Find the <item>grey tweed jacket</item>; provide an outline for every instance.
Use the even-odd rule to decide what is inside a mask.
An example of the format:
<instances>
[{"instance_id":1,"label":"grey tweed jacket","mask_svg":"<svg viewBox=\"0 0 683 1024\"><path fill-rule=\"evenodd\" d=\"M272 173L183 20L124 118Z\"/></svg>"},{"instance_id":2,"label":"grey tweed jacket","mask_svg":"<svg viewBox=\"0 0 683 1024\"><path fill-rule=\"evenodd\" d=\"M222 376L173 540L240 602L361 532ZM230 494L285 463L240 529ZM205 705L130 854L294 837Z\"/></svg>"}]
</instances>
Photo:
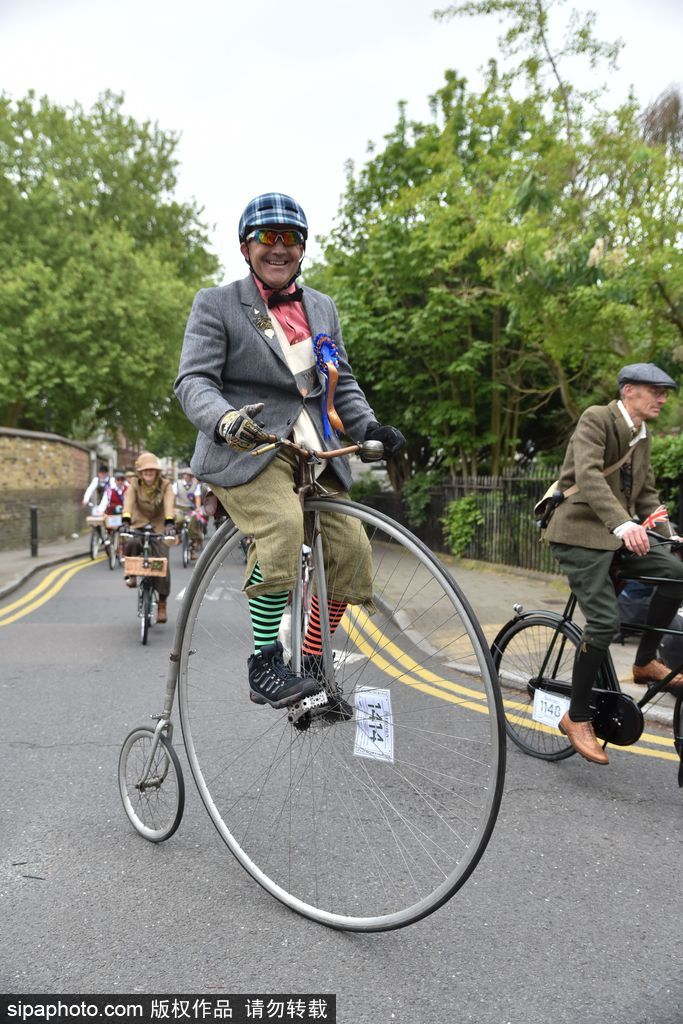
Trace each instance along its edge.
<instances>
[{"instance_id":1,"label":"grey tweed jacket","mask_svg":"<svg viewBox=\"0 0 683 1024\"><path fill-rule=\"evenodd\" d=\"M187 417L199 431L191 466L198 479L226 487L238 486L257 476L274 456L275 452L255 458L250 453L232 451L216 434L216 427L227 411L262 401L265 407L258 418L268 432L286 437L303 408L307 409L323 438L322 410L324 399L324 375L317 373L317 384L307 396L302 396L281 350L277 337L269 326L269 313L251 275L226 286L200 290L196 295L186 328L175 392ZM337 309L329 295L304 287L303 302L313 338L320 332L328 334L336 343L339 353L339 379L335 395L335 407L344 424L346 435L354 440L362 440L368 424L375 416L351 370L343 343ZM345 489L350 487L352 480L348 459L340 458L331 463ZM335 435L326 447L339 447Z\"/></svg>"}]
</instances>

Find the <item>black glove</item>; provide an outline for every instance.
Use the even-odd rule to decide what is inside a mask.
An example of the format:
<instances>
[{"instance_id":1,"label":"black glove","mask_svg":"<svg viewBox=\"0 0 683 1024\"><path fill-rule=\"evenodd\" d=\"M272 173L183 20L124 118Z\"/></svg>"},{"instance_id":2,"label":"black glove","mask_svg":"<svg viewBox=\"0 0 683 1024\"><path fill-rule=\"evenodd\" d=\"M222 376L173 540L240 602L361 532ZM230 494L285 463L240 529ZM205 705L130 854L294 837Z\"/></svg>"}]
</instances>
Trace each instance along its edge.
<instances>
[{"instance_id":1,"label":"black glove","mask_svg":"<svg viewBox=\"0 0 683 1024\"><path fill-rule=\"evenodd\" d=\"M131 516L129 515L122 516L121 532L126 534L130 534L132 530L131 521Z\"/></svg>"},{"instance_id":2,"label":"black glove","mask_svg":"<svg viewBox=\"0 0 683 1024\"><path fill-rule=\"evenodd\" d=\"M382 426L375 421L371 421L367 426L364 440L380 441L384 446L384 456L387 460L399 452L405 445L405 438L401 432L396 428L390 425Z\"/></svg>"},{"instance_id":3,"label":"black glove","mask_svg":"<svg viewBox=\"0 0 683 1024\"><path fill-rule=\"evenodd\" d=\"M265 432L260 424L253 419L264 407L263 403L256 403L245 406L238 410L233 410L226 414L220 421L217 428L218 433L228 446L236 450L243 451L249 450L258 444L270 440L270 435Z\"/></svg>"},{"instance_id":4,"label":"black glove","mask_svg":"<svg viewBox=\"0 0 683 1024\"><path fill-rule=\"evenodd\" d=\"M165 520L164 534L166 537L173 538L176 536L176 531L175 527L174 520Z\"/></svg>"}]
</instances>

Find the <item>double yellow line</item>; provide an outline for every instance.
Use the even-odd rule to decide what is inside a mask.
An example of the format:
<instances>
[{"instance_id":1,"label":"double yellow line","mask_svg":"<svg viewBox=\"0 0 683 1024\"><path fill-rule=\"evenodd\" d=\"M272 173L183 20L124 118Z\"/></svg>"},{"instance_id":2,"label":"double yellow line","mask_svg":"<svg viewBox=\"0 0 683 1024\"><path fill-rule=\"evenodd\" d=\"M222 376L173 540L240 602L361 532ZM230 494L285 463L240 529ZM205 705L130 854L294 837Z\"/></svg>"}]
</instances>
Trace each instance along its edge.
<instances>
[{"instance_id":1,"label":"double yellow line","mask_svg":"<svg viewBox=\"0 0 683 1024\"><path fill-rule=\"evenodd\" d=\"M86 558L60 566L51 572L35 587L21 598L0 609L0 627L9 625L36 610L58 593L63 587L76 573L89 566L103 561L104 555L94 560Z\"/></svg>"},{"instance_id":2,"label":"double yellow line","mask_svg":"<svg viewBox=\"0 0 683 1024\"><path fill-rule=\"evenodd\" d=\"M386 674L420 691L478 712L488 714L488 705L484 702L486 693L450 681L424 668L379 630L364 611L360 610L356 614L353 621L347 625L344 619L342 623L350 639L358 649L362 653ZM653 757L663 760L679 761L672 738L644 732L637 744L619 748L640 756ZM555 731L532 720L530 707L513 699L504 701L507 717L516 724L539 729L550 734ZM663 750L647 748L646 743L667 748ZM384 654L393 659L388 661Z\"/></svg>"}]
</instances>

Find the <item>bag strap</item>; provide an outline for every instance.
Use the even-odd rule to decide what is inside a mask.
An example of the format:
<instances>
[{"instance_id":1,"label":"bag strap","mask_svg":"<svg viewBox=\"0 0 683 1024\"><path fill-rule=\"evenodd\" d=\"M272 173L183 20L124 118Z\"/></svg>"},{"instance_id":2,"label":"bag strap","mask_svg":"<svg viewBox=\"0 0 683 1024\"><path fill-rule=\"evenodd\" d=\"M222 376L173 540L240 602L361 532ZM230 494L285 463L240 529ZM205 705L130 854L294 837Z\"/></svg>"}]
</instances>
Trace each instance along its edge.
<instances>
[{"instance_id":1,"label":"bag strap","mask_svg":"<svg viewBox=\"0 0 683 1024\"><path fill-rule=\"evenodd\" d=\"M603 476L606 477L617 471L633 454L636 444L629 448L626 454L615 463L601 471ZM579 491L578 485L574 484L567 489L563 494L563 499Z\"/></svg>"}]
</instances>

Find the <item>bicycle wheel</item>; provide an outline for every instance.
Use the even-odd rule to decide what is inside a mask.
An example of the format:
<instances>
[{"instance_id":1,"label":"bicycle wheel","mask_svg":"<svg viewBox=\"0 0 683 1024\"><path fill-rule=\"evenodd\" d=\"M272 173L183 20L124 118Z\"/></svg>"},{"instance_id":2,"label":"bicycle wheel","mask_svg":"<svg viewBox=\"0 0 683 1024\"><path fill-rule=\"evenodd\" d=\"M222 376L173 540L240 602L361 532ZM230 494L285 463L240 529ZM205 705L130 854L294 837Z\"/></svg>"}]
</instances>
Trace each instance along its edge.
<instances>
[{"instance_id":1,"label":"bicycle wheel","mask_svg":"<svg viewBox=\"0 0 683 1024\"><path fill-rule=\"evenodd\" d=\"M134 828L145 838L153 842L160 842L168 838L176 831L183 814L185 794L183 774L177 754L169 741L161 734L151 763L145 773L153 746L154 730L145 726L132 730L125 740L120 753L118 777L120 793L125 811Z\"/></svg>"},{"instance_id":2,"label":"bicycle wheel","mask_svg":"<svg viewBox=\"0 0 683 1024\"><path fill-rule=\"evenodd\" d=\"M109 544L107 549L109 566L110 570L114 570L116 568L117 556L117 535L113 531L109 536Z\"/></svg>"},{"instance_id":3,"label":"bicycle wheel","mask_svg":"<svg viewBox=\"0 0 683 1024\"><path fill-rule=\"evenodd\" d=\"M291 724L287 714L249 701L246 660L252 649L247 602L241 590L244 569L237 531L228 522L213 536L191 581L180 614L179 704L185 745L191 769L206 808L225 843L250 875L275 897L304 916L336 928L371 931L401 927L426 916L449 899L473 871L491 836L502 793L505 758L504 722L492 663L484 638L464 596L446 570L423 544L383 515L353 503L332 499L313 499L305 509L346 516L372 544L376 614L350 606L333 638L336 684L356 707L354 718L332 722L312 713ZM380 758L372 747L371 724L387 738ZM360 712L375 701L384 709L382 720ZM328 586L334 594L335 565L328 565Z\"/></svg>"},{"instance_id":4,"label":"bicycle wheel","mask_svg":"<svg viewBox=\"0 0 683 1024\"><path fill-rule=\"evenodd\" d=\"M90 556L93 561L98 557L100 549L102 545L102 541L98 527L93 527L91 531L90 542Z\"/></svg>"},{"instance_id":5,"label":"bicycle wheel","mask_svg":"<svg viewBox=\"0 0 683 1024\"><path fill-rule=\"evenodd\" d=\"M526 753L545 760L554 761L568 757L576 751L559 729L533 719L534 694L537 689L546 690L549 699L556 695L569 696L575 652L580 640L580 633L577 628L552 613L539 614L510 621L501 631L491 647L502 693L507 735ZM543 685L539 686L538 681L542 669Z\"/></svg>"},{"instance_id":6,"label":"bicycle wheel","mask_svg":"<svg viewBox=\"0 0 683 1024\"><path fill-rule=\"evenodd\" d=\"M139 613L140 619L140 636L142 645L146 645L148 641L148 636L151 619L152 598L151 591L151 587L147 584L143 582Z\"/></svg>"},{"instance_id":7,"label":"bicycle wheel","mask_svg":"<svg viewBox=\"0 0 683 1024\"><path fill-rule=\"evenodd\" d=\"M182 534L182 563L184 568L187 568L190 560L190 542L188 530L183 527Z\"/></svg>"},{"instance_id":8,"label":"bicycle wheel","mask_svg":"<svg viewBox=\"0 0 683 1024\"><path fill-rule=\"evenodd\" d=\"M679 755L683 760L683 694L679 693L676 698L673 715L673 722L674 744Z\"/></svg>"}]
</instances>

